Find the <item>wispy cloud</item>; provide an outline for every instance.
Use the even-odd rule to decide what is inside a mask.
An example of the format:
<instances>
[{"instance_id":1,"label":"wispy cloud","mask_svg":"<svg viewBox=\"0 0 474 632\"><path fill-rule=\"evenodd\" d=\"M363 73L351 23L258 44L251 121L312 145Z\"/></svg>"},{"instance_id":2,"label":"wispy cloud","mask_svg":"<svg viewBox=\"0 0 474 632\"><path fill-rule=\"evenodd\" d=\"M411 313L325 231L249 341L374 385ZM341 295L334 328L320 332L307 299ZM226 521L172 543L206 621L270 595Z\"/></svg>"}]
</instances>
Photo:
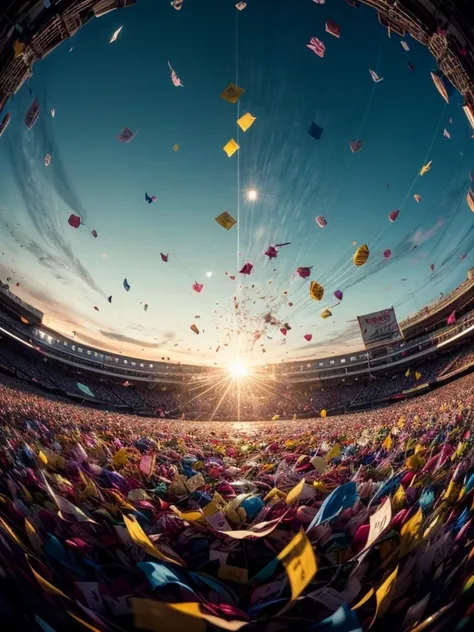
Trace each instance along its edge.
<instances>
[{"instance_id":1,"label":"wispy cloud","mask_svg":"<svg viewBox=\"0 0 474 632\"><path fill-rule=\"evenodd\" d=\"M414 245L419 246L423 244L435 235L441 228L445 224L444 219L441 218L429 229L425 231L420 229L414 232L410 239L411 243Z\"/></svg>"},{"instance_id":2,"label":"wispy cloud","mask_svg":"<svg viewBox=\"0 0 474 632\"><path fill-rule=\"evenodd\" d=\"M54 201L49 188L45 186L39 171L42 160L35 137L24 133L23 130L13 128L6 140L12 174L23 201L28 217L36 231L36 240L30 238L23 240L22 235L10 229L12 238L32 254L41 266L54 270L62 269L70 277L80 279L93 291L106 299L106 294L96 282L91 274L75 254L69 242L64 238L61 228L61 221L54 212ZM63 199L76 211L81 211L80 201L75 198L74 190L63 164L54 178L54 188ZM61 189L60 181L63 176L65 180Z\"/></svg>"}]
</instances>

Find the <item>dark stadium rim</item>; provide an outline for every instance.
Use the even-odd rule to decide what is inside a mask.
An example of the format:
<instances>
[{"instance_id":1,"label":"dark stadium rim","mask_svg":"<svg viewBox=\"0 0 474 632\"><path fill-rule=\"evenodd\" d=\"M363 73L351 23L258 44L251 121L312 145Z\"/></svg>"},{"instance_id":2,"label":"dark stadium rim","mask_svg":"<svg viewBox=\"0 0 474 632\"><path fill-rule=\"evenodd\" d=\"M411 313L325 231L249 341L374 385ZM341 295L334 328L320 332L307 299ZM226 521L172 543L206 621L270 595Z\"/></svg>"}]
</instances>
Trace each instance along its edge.
<instances>
[{"instance_id":1,"label":"dark stadium rim","mask_svg":"<svg viewBox=\"0 0 474 632\"><path fill-rule=\"evenodd\" d=\"M346 0L347 4L356 8L362 3L376 10L379 23L389 35L393 32L403 37L408 34L426 47L437 61L438 73L432 73L434 84L442 96L446 99L446 82L454 87L464 98L464 112L474 129L474 61L464 51L474 49L474 4L469 0L459 0L448 2L444 0ZM0 113L9 100L32 75L34 62L44 58L63 42L70 38L92 19L100 17L116 9L130 8L140 0L63 0L59 3L51 0L49 8L36 0L11 0L2 11L0 18L2 29L5 33L0 61ZM22 46L20 55L13 49L16 41ZM449 33L442 30L445 24L455 25Z\"/></svg>"},{"instance_id":2,"label":"dark stadium rim","mask_svg":"<svg viewBox=\"0 0 474 632\"><path fill-rule=\"evenodd\" d=\"M266 380L300 389L311 384L320 395L342 387L348 392L353 389L355 396L343 405L320 407L330 414L332 410L355 410L365 403L364 391L393 396L387 383L403 373L407 381L394 397L400 398L414 396L426 388L437 388L439 380L452 379L460 372L468 371L471 367L462 365L450 373L446 367L428 380L421 369L436 362L437 358L449 359L463 348L469 348L474 324L472 281L471 276L462 286L433 306L428 307L401 324L403 340L394 340L389 344L368 346L365 350L352 354L292 362L262 368L258 374ZM42 314L2 287L1 291L3 336L12 336L33 347L28 353L34 353L43 362L57 363L71 371L81 371L100 380L121 380L121 386L132 380L136 388L171 389L187 384L197 389L221 370L189 365L176 365L164 358L157 362L111 354L64 337L42 326ZM380 24L389 36L393 32L403 37L408 34L426 47L436 60L438 70L432 74L434 85L446 101L449 97L449 86L454 86L464 99L464 112L474 129L474 61L465 51L474 49L474 4L469 0L449 2L442 0L398 0L394 2L378 0L345 0L355 8L361 3L375 9ZM133 7L139 0L62 0L58 3L52 0L47 7L36 0L12 0L0 15L3 35L0 61L0 113L10 99L32 75L34 63L44 58L58 46L70 38L88 22L113 10ZM445 326L446 317L455 309L459 318L453 326ZM16 366L16 374L28 375ZM321 412L313 407L307 415ZM449 33L443 26L450 23Z\"/></svg>"}]
</instances>

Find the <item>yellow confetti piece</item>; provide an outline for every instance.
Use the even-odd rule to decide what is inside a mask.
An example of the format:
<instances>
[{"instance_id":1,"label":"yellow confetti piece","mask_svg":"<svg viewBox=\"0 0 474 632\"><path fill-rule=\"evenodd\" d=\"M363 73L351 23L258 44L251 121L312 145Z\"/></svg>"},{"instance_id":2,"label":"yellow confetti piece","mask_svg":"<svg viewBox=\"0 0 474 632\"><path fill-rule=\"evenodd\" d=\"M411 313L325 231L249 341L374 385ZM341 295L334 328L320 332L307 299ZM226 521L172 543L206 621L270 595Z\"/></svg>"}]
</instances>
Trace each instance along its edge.
<instances>
[{"instance_id":1,"label":"yellow confetti piece","mask_svg":"<svg viewBox=\"0 0 474 632\"><path fill-rule=\"evenodd\" d=\"M131 602L134 615L134 624L135 628L147 629L153 632L176 632L206 632L206 621L217 627L231 632L235 632L247 624L247 622L234 620L228 621L217 616L204 614L200 611L199 604L194 602L169 604L153 600L132 598Z\"/></svg>"},{"instance_id":2,"label":"yellow confetti piece","mask_svg":"<svg viewBox=\"0 0 474 632\"><path fill-rule=\"evenodd\" d=\"M33 526L25 517L24 521L25 531L30 542L30 543L38 556L43 556L42 545L42 541L40 537Z\"/></svg>"},{"instance_id":3,"label":"yellow confetti piece","mask_svg":"<svg viewBox=\"0 0 474 632\"><path fill-rule=\"evenodd\" d=\"M148 554L162 561L183 566L182 562L170 558L161 552L152 542L146 534L134 516L130 516L122 515L124 523L130 536L134 543L144 550Z\"/></svg>"},{"instance_id":4,"label":"yellow confetti piece","mask_svg":"<svg viewBox=\"0 0 474 632\"><path fill-rule=\"evenodd\" d=\"M401 530L400 557L402 557L413 549L416 544L418 535L423 519L421 506L416 513L403 526Z\"/></svg>"},{"instance_id":5,"label":"yellow confetti piece","mask_svg":"<svg viewBox=\"0 0 474 632\"><path fill-rule=\"evenodd\" d=\"M84 627L92 632L101 632L100 630L82 619L73 613L69 611L67 611L68 615L70 616L77 622Z\"/></svg>"},{"instance_id":6,"label":"yellow confetti piece","mask_svg":"<svg viewBox=\"0 0 474 632\"><path fill-rule=\"evenodd\" d=\"M286 499L286 505L290 505L296 502L299 498L303 490L305 484L305 480L303 477L300 482L292 489L288 492Z\"/></svg>"},{"instance_id":7,"label":"yellow confetti piece","mask_svg":"<svg viewBox=\"0 0 474 632\"><path fill-rule=\"evenodd\" d=\"M219 215L215 218L215 221L221 226L227 230L229 230L237 223L235 219L226 211L225 211Z\"/></svg>"},{"instance_id":8,"label":"yellow confetti piece","mask_svg":"<svg viewBox=\"0 0 474 632\"><path fill-rule=\"evenodd\" d=\"M13 542L23 549L26 553L28 550L26 547L17 535L4 519L0 516L0 527L3 528L3 529Z\"/></svg>"},{"instance_id":9,"label":"yellow confetti piece","mask_svg":"<svg viewBox=\"0 0 474 632\"><path fill-rule=\"evenodd\" d=\"M62 597L70 601L70 597L69 597L59 589L45 579L38 573L35 570L32 566L28 558L30 556L26 556L29 567L38 583L44 591L48 593L53 595Z\"/></svg>"},{"instance_id":10,"label":"yellow confetti piece","mask_svg":"<svg viewBox=\"0 0 474 632\"><path fill-rule=\"evenodd\" d=\"M400 485L392 500L392 508L394 512L398 512L403 506L406 500L406 496L405 491L402 485Z\"/></svg>"},{"instance_id":11,"label":"yellow confetti piece","mask_svg":"<svg viewBox=\"0 0 474 632\"><path fill-rule=\"evenodd\" d=\"M292 601L296 599L311 581L317 571L317 564L313 548L304 531L302 529L277 556L284 566L288 576L290 583L292 595L291 597Z\"/></svg>"},{"instance_id":12,"label":"yellow confetti piece","mask_svg":"<svg viewBox=\"0 0 474 632\"><path fill-rule=\"evenodd\" d=\"M237 123L241 129L245 132L252 126L256 119L256 117L254 117L249 113L247 113L238 119Z\"/></svg>"},{"instance_id":13,"label":"yellow confetti piece","mask_svg":"<svg viewBox=\"0 0 474 632\"><path fill-rule=\"evenodd\" d=\"M119 467L123 466L127 464L129 459L128 458L127 450L126 448L122 448L114 455L113 460L113 464L115 467Z\"/></svg>"},{"instance_id":14,"label":"yellow confetti piece","mask_svg":"<svg viewBox=\"0 0 474 632\"><path fill-rule=\"evenodd\" d=\"M188 522L195 522L203 519L203 515L200 511L195 511L181 512L176 506L172 505L170 508L179 518Z\"/></svg>"},{"instance_id":15,"label":"yellow confetti piece","mask_svg":"<svg viewBox=\"0 0 474 632\"><path fill-rule=\"evenodd\" d=\"M339 444L335 444L330 450L327 454L325 458L326 459L326 463L328 463L333 459L340 455L341 452Z\"/></svg>"},{"instance_id":16,"label":"yellow confetti piece","mask_svg":"<svg viewBox=\"0 0 474 632\"><path fill-rule=\"evenodd\" d=\"M309 294L312 299L314 300L321 301L324 295L324 287L315 281L311 281L310 285Z\"/></svg>"},{"instance_id":17,"label":"yellow confetti piece","mask_svg":"<svg viewBox=\"0 0 474 632\"><path fill-rule=\"evenodd\" d=\"M375 591L372 587L368 592L357 604L352 607L352 610L356 610L360 608L365 605L368 601L374 594Z\"/></svg>"},{"instance_id":18,"label":"yellow confetti piece","mask_svg":"<svg viewBox=\"0 0 474 632\"><path fill-rule=\"evenodd\" d=\"M382 448L388 451L391 449L392 445L393 442L390 433L386 438L382 444Z\"/></svg>"},{"instance_id":19,"label":"yellow confetti piece","mask_svg":"<svg viewBox=\"0 0 474 632\"><path fill-rule=\"evenodd\" d=\"M376 596L377 607L376 609L375 618L382 617L388 610L393 599L398 573L398 565L393 572L388 577L377 590L375 594Z\"/></svg>"},{"instance_id":20,"label":"yellow confetti piece","mask_svg":"<svg viewBox=\"0 0 474 632\"><path fill-rule=\"evenodd\" d=\"M463 592L466 592L471 589L474 585L474 573L466 582L463 588Z\"/></svg>"},{"instance_id":21,"label":"yellow confetti piece","mask_svg":"<svg viewBox=\"0 0 474 632\"><path fill-rule=\"evenodd\" d=\"M240 147L236 142L234 139L230 139L227 144L223 147L223 149L229 158L240 149Z\"/></svg>"}]
</instances>

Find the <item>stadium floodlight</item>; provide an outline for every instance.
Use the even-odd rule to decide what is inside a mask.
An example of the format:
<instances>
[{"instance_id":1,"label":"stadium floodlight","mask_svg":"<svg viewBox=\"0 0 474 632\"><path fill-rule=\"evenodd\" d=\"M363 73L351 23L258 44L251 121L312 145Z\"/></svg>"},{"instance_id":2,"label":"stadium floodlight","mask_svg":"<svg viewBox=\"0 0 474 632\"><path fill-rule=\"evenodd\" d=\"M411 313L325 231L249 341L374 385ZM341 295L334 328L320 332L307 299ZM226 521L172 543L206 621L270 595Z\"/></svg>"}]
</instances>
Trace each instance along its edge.
<instances>
[{"instance_id":1,"label":"stadium floodlight","mask_svg":"<svg viewBox=\"0 0 474 632\"><path fill-rule=\"evenodd\" d=\"M234 364L230 367L230 373L236 378L242 378L248 375L249 372L247 367L241 363L239 362Z\"/></svg>"}]
</instances>

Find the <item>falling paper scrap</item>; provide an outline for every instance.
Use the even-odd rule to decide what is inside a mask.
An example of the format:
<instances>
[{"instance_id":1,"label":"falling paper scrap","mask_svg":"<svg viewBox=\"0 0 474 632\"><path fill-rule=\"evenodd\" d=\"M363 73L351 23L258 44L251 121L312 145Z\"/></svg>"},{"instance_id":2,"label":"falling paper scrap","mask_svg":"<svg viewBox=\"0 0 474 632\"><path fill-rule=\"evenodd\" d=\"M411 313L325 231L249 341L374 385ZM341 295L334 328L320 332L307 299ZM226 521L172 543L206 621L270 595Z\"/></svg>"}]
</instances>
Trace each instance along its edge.
<instances>
[{"instance_id":1,"label":"falling paper scrap","mask_svg":"<svg viewBox=\"0 0 474 632\"><path fill-rule=\"evenodd\" d=\"M79 227L81 223L81 217L74 214L71 214L68 220L69 225L73 227L73 228L77 228Z\"/></svg>"},{"instance_id":2,"label":"falling paper scrap","mask_svg":"<svg viewBox=\"0 0 474 632\"><path fill-rule=\"evenodd\" d=\"M363 144L362 141L358 140L356 141L350 141L350 148L353 153L355 153L359 152L362 148Z\"/></svg>"},{"instance_id":3,"label":"falling paper scrap","mask_svg":"<svg viewBox=\"0 0 474 632\"><path fill-rule=\"evenodd\" d=\"M328 19L325 26L326 32L327 32L337 38L340 38L340 27L337 23L332 20Z\"/></svg>"},{"instance_id":4,"label":"falling paper scrap","mask_svg":"<svg viewBox=\"0 0 474 632\"><path fill-rule=\"evenodd\" d=\"M172 0L170 4L172 7L178 11L181 10L184 0Z\"/></svg>"},{"instance_id":5,"label":"falling paper scrap","mask_svg":"<svg viewBox=\"0 0 474 632\"><path fill-rule=\"evenodd\" d=\"M327 221L325 217L321 216L317 216L315 219L316 222L320 228L324 228L327 224Z\"/></svg>"},{"instance_id":6,"label":"falling paper scrap","mask_svg":"<svg viewBox=\"0 0 474 632\"><path fill-rule=\"evenodd\" d=\"M199 334L200 332L198 328L195 324L193 324L190 326L191 332L192 330L195 334Z\"/></svg>"},{"instance_id":7,"label":"falling paper scrap","mask_svg":"<svg viewBox=\"0 0 474 632\"><path fill-rule=\"evenodd\" d=\"M253 264L248 262L244 264L244 265L239 272L239 273L247 275L250 275L252 271L253 267Z\"/></svg>"},{"instance_id":8,"label":"falling paper scrap","mask_svg":"<svg viewBox=\"0 0 474 632\"><path fill-rule=\"evenodd\" d=\"M320 140L321 137L323 132L323 128L317 125L316 123L312 122L308 131L309 135L316 140Z\"/></svg>"},{"instance_id":9,"label":"falling paper scrap","mask_svg":"<svg viewBox=\"0 0 474 632\"><path fill-rule=\"evenodd\" d=\"M32 129L38 118L40 113L40 107L38 102L35 98L31 104L25 116L24 122L28 129Z\"/></svg>"},{"instance_id":10,"label":"falling paper scrap","mask_svg":"<svg viewBox=\"0 0 474 632\"><path fill-rule=\"evenodd\" d=\"M113 34L109 42L110 43L112 43L116 41L120 33L123 28L123 26L120 26Z\"/></svg>"},{"instance_id":11,"label":"falling paper scrap","mask_svg":"<svg viewBox=\"0 0 474 632\"><path fill-rule=\"evenodd\" d=\"M309 292L311 298L318 301L322 300L322 299L324 295L324 288L320 284L315 281L311 281Z\"/></svg>"},{"instance_id":12,"label":"falling paper scrap","mask_svg":"<svg viewBox=\"0 0 474 632\"><path fill-rule=\"evenodd\" d=\"M390 212L388 216L391 223L395 222L399 215L400 211L399 210L395 210L391 212Z\"/></svg>"},{"instance_id":13,"label":"falling paper scrap","mask_svg":"<svg viewBox=\"0 0 474 632\"><path fill-rule=\"evenodd\" d=\"M365 264L369 257L370 252L368 247L365 243L357 249L355 253L353 258L353 262L355 266L359 267Z\"/></svg>"},{"instance_id":14,"label":"falling paper scrap","mask_svg":"<svg viewBox=\"0 0 474 632\"><path fill-rule=\"evenodd\" d=\"M177 150L178 152L180 148L179 144L175 144L173 147L173 151L177 152Z\"/></svg>"},{"instance_id":15,"label":"falling paper scrap","mask_svg":"<svg viewBox=\"0 0 474 632\"><path fill-rule=\"evenodd\" d=\"M46 154L44 161L45 166L48 167L50 165L51 161L51 156L48 152L48 154Z\"/></svg>"},{"instance_id":16,"label":"falling paper scrap","mask_svg":"<svg viewBox=\"0 0 474 632\"><path fill-rule=\"evenodd\" d=\"M237 123L241 129L245 132L252 126L256 119L256 117L254 117L249 113L247 113L238 119Z\"/></svg>"},{"instance_id":17,"label":"falling paper scrap","mask_svg":"<svg viewBox=\"0 0 474 632\"><path fill-rule=\"evenodd\" d=\"M126 278L125 278L123 282L123 286L126 291L128 292L131 288L131 287L128 282Z\"/></svg>"},{"instance_id":18,"label":"falling paper scrap","mask_svg":"<svg viewBox=\"0 0 474 632\"><path fill-rule=\"evenodd\" d=\"M377 83L383 81L383 78L378 76L378 74L374 71L370 69L369 68L369 72L371 76L371 77L375 83Z\"/></svg>"},{"instance_id":19,"label":"falling paper scrap","mask_svg":"<svg viewBox=\"0 0 474 632\"><path fill-rule=\"evenodd\" d=\"M136 135L137 134L133 132L127 127L122 130L122 131L117 138L118 138L119 141L123 143L127 143L131 141Z\"/></svg>"},{"instance_id":20,"label":"falling paper scrap","mask_svg":"<svg viewBox=\"0 0 474 632\"><path fill-rule=\"evenodd\" d=\"M154 196L154 195L150 197L147 193L146 191L145 194L145 200L150 204L155 202L156 200L156 196Z\"/></svg>"},{"instance_id":21,"label":"falling paper scrap","mask_svg":"<svg viewBox=\"0 0 474 632\"><path fill-rule=\"evenodd\" d=\"M407 52L410 50L409 46L406 42L402 40L400 43L403 49Z\"/></svg>"},{"instance_id":22,"label":"falling paper scrap","mask_svg":"<svg viewBox=\"0 0 474 632\"><path fill-rule=\"evenodd\" d=\"M445 129L443 131L443 136L449 139L451 139L451 136L449 132Z\"/></svg>"},{"instance_id":23,"label":"falling paper scrap","mask_svg":"<svg viewBox=\"0 0 474 632\"><path fill-rule=\"evenodd\" d=\"M227 230L229 230L237 223L235 219L226 211L225 211L214 219L217 221L219 225L226 229Z\"/></svg>"},{"instance_id":24,"label":"falling paper scrap","mask_svg":"<svg viewBox=\"0 0 474 632\"><path fill-rule=\"evenodd\" d=\"M192 285L192 289L196 292L200 294L203 288L203 284L201 284L197 282L196 282Z\"/></svg>"},{"instance_id":25,"label":"falling paper scrap","mask_svg":"<svg viewBox=\"0 0 474 632\"><path fill-rule=\"evenodd\" d=\"M246 8L247 4L246 2L240 1L242 2L238 2L235 6L239 11L241 11Z\"/></svg>"},{"instance_id":26,"label":"falling paper scrap","mask_svg":"<svg viewBox=\"0 0 474 632\"><path fill-rule=\"evenodd\" d=\"M322 58L324 58L325 52L325 46L323 42L317 38L313 37L312 37L310 41L306 46L311 50L317 55Z\"/></svg>"},{"instance_id":27,"label":"falling paper scrap","mask_svg":"<svg viewBox=\"0 0 474 632\"><path fill-rule=\"evenodd\" d=\"M420 202L422 198L421 199L421 195L417 194L414 194L414 198L417 203L419 203Z\"/></svg>"},{"instance_id":28,"label":"falling paper scrap","mask_svg":"<svg viewBox=\"0 0 474 632\"><path fill-rule=\"evenodd\" d=\"M231 82L221 94L221 98L232 104L238 103L237 102L245 91L245 90Z\"/></svg>"},{"instance_id":29,"label":"falling paper scrap","mask_svg":"<svg viewBox=\"0 0 474 632\"><path fill-rule=\"evenodd\" d=\"M429 161L427 164L423 165L423 166L419 174L421 176L422 176L431 170L432 161Z\"/></svg>"},{"instance_id":30,"label":"falling paper scrap","mask_svg":"<svg viewBox=\"0 0 474 632\"><path fill-rule=\"evenodd\" d=\"M298 267L296 271L296 272L301 278L305 279L309 277L311 273L311 270L312 266L310 267Z\"/></svg>"},{"instance_id":31,"label":"falling paper scrap","mask_svg":"<svg viewBox=\"0 0 474 632\"><path fill-rule=\"evenodd\" d=\"M232 139L228 141L228 142L223 148L223 149L229 158L233 156L240 148L240 147L236 142L236 141Z\"/></svg>"},{"instance_id":32,"label":"falling paper scrap","mask_svg":"<svg viewBox=\"0 0 474 632\"><path fill-rule=\"evenodd\" d=\"M171 72L171 78L172 82L175 87L184 87L181 81L172 67L169 61L168 60L168 65Z\"/></svg>"},{"instance_id":33,"label":"falling paper scrap","mask_svg":"<svg viewBox=\"0 0 474 632\"><path fill-rule=\"evenodd\" d=\"M160 253L161 258L163 262L168 262L168 254Z\"/></svg>"},{"instance_id":34,"label":"falling paper scrap","mask_svg":"<svg viewBox=\"0 0 474 632\"><path fill-rule=\"evenodd\" d=\"M264 254L269 257L270 260L277 257L278 253L277 249L273 246L269 246L267 250L266 250Z\"/></svg>"}]
</instances>

